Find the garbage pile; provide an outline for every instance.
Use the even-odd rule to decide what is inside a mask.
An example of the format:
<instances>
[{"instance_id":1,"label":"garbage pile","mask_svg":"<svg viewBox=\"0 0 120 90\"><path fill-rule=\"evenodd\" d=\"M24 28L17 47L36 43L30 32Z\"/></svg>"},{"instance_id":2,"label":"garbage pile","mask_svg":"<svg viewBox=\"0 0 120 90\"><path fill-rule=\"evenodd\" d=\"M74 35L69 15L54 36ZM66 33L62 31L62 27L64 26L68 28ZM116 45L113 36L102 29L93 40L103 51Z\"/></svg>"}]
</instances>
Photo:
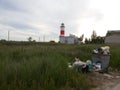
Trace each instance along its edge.
<instances>
[{"instance_id":1,"label":"garbage pile","mask_svg":"<svg viewBox=\"0 0 120 90\"><path fill-rule=\"evenodd\" d=\"M105 47L100 47L96 49L94 49L92 53L95 54L101 54L106 55L110 54L110 49L109 51L110 47L108 46L103 46Z\"/></svg>"},{"instance_id":2,"label":"garbage pile","mask_svg":"<svg viewBox=\"0 0 120 90\"><path fill-rule=\"evenodd\" d=\"M77 66L77 70L82 72L85 73L89 72L90 71L95 71L104 72L107 67L108 67L110 58L110 47L108 46L103 46L105 47L100 47L96 49L93 50L92 55L92 60L86 60L86 62L81 61L78 57L75 57L75 58L72 62L68 63L68 67L71 68L75 67L76 66Z\"/></svg>"},{"instance_id":3,"label":"garbage pile","mask_svg":"<svg viewBox=\"0 0 120 90\"><path fill-rule=\"evenodd\" d=\"M99 72L105 72L106 68L109 66L110 54L110 47L108 46L103 46L105 47L100 47L96 49L93 50L92 55L92 62L93 64Z\"/></svg>"},{"instance_id":4,"label":"garbage pile","mask_svg":"<svg viewBox=\"0 0 120 90\"><path fill-rule=\"evenodd\" d=\"M74 57L76 58L71 62L68 64L69 69L70 68L77 67L77 71L79 72L86 73L92 70L92 64L91 60L87 60L86 62L81 61L78 57Z\"/></svg>"}]
</instances>

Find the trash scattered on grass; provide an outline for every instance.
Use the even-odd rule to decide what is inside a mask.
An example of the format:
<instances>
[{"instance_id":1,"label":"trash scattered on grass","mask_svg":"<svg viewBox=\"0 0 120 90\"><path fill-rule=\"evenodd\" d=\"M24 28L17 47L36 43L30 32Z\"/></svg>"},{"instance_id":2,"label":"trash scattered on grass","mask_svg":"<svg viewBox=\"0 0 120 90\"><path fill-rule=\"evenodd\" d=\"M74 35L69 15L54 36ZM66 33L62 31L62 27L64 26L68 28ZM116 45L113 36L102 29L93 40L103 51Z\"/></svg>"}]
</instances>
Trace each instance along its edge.
<instances>
[{"instance_id":1,"label":"trash scattered on grass","mask_svg":"<svg viewBox=\"0 0 120 90\"><path fill-rule=\"evenodd\" d=\"M77 66L77 70L80 71L82 71L84 73L85 72L94 71L105 72L106 68L109 66L110 54L110 47L108 46L103 46L105 47L100 47L96 49L93 50L92 55L92 60L86 60L86 62L84 62L77 57L75 57L75 58L72 62L68 63L68 67L70 68L74 68L72 67Z\"/></svg>"},{"instance_id":2,"label":"trash scattered on grass","mask_svg":"<svg viewBox=\"0 0 120 90\"><path fill-rule=\"evenodd\" d=\"M78 57L74 57L76 58L70 63L68 63L68 67L70 68L77 67L78 72L81 72L86 73L92 69L92 62L89 60L88 60L85 62L81 61Z\"/></svg>"}]
</instances>

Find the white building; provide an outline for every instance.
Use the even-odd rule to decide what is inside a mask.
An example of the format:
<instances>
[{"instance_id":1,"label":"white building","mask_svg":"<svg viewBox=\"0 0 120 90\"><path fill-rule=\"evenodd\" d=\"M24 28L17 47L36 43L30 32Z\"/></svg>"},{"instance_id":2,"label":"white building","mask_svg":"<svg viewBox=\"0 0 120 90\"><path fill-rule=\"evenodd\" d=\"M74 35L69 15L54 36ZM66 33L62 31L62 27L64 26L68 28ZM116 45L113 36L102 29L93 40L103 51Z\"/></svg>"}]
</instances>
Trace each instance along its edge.
<instances>
[{"instance_id":1,"label":"white building","mask_svg":"<svg viewBox=\"0 0 120 90\"><path fill-rule=\"evenodd\" d=\"M65 27L63 22L60 27L60 34L59 39L60 43L74 44L80 44L80 40L79 42L78 37L76 37L76 36L71 34L68 36L64 36L65 32L65 30L64 32Z\"/></svg>"}]
</instances>

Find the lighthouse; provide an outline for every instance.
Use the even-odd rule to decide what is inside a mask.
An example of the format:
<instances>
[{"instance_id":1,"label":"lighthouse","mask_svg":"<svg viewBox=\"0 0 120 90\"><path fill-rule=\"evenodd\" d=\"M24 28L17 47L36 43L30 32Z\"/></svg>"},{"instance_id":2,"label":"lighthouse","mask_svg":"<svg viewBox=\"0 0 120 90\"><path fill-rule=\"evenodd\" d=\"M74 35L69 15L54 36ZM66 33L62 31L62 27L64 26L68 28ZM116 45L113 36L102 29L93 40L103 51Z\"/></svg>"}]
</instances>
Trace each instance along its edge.
<instances>
[{"instance_id":1,"label":"lighthouse","mask_svg":"<svg viewBox=\"0 0 120 90\"><path fill-rule=\"evenodd\" d=\"M65 36L65 28L64 23L61 23L60 29L59 42L61 43L74 44L80 44L80 42L78 38L79 37L77 37L74 35L70 34L69 36Z\"/></svg>"},{"instance_id":2,"label":"lighthouse","mask_svg":"<svg viewBox=\"0 0 120 90\"><path fill-rule=\"evenodd\" d=\"M60 30L60 36L64 36L65 34L64 28L65 29L64 23L61 23Z\"/></svg>"}]
</instances>

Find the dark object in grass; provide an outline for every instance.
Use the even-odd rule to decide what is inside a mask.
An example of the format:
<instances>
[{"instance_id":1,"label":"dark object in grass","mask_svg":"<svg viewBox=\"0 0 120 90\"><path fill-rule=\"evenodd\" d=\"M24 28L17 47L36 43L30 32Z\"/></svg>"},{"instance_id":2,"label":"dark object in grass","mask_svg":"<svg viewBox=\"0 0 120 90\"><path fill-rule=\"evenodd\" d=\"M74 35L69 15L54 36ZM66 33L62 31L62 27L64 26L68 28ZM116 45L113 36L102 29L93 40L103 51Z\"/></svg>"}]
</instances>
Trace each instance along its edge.
<instances>
[{"instance_id":1,"label":"dark object in grass","mask_svg":"<svg viewBox=\"0 0 120 90\"><path fill-rule=\"evenodd\" d=\"M87 64L86 67L83 68L83 65L79 65L78 68L78 72L87 73L88 73L89 69L89 66Z\"/></svg>"}]
</instances>

